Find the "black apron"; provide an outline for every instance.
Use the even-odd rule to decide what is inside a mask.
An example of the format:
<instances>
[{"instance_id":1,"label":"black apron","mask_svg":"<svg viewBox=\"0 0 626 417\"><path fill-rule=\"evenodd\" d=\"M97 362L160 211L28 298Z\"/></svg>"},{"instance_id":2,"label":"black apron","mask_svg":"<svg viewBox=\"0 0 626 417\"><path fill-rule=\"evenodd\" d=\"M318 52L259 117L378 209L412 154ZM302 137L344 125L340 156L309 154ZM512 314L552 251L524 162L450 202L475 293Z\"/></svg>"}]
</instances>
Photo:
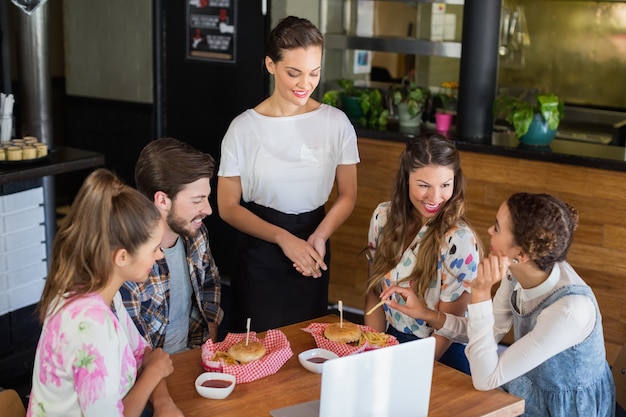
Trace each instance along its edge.
<instances>
[{"instance_id":1,"label":"black apron","mask_svg":"<svg viewBox=\"0 0 626 417\"><path fill-rule=\"evenodd\" d=\"M296 271L291 260L286 256L278 245L240 232L238 238L235 259L234 275L232 280L233 296L233 309L231 327L234 332L245 331L246 319L251 318L251 329L259 332L322 316L327 314L328 296L329 272L323 270L320 278L306 277ZM325 216L324 206L310 212L299 214L287 214L253 203L242 203L242 205L264 220L280 227L305 240L314 232ZM324 262L330 266L330 246L327 240Z\"/></svg>"}]
</instances>

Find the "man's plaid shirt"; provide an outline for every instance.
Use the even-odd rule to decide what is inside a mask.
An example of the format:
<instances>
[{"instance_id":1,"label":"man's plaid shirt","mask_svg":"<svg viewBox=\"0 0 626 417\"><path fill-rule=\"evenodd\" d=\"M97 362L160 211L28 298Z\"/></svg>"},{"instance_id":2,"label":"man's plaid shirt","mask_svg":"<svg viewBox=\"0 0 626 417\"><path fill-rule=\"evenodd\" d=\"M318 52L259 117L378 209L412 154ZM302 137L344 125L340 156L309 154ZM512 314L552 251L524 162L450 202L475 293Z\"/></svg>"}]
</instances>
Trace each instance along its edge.
<instances>
[{"instance_id":1,"label":"man's plaid shirt","mask_svg":"<svg viewBox=\"0 0 626 417\"><path fill-rule=\"evenodd\" d=\"M207 229L202 225L197 236L193 239L182 236L185 251L190 274L193 296L191 307L188 340L188 348L200 347L209 337L208 323L213 322L219 325L223 318L223 311L220 306L221 294L221 286L219 273L210 250ZM147 280L141 283L127 281L120 289L126 309L140 332L154 348L163 347L169 314L169 305L170 283L169 270L165 257L155 263Z\"/></svg>"}]
</instances>

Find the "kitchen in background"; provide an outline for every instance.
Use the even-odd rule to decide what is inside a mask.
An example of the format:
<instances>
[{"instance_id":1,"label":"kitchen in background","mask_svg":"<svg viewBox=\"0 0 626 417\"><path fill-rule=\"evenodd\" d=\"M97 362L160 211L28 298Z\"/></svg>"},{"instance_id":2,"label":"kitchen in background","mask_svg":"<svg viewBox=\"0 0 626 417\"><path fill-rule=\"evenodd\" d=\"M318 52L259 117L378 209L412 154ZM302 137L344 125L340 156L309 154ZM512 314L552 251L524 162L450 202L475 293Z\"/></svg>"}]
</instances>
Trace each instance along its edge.
<instances>
[{"instance_id":1,"label":"kitchen in background","mask_svg":"<svg viewBox=\"0 0 626 417\"><path fill-rule=\"evenodd\" d=\"M500 91L520 95L531 95L537 92L551 92L566 102L565 117L559 130L559 138L624 145L626 134L626 92L623 86L623 75L626 70L626 1L504 0L502 6L499 70L497 84ZM336 35L355 36L360 25L359 18L369 19L373 38L385 39L384 45L390 45L388 50L379 43L371 53L371 67L386 70L392 82L397 82L414 69L418 85L426 87L439 87L442 83L459 79L460 58L453 53L448 53L444 46L462 42L463 1L451 0L444 3L398 1L327 0L327 32L332 40ZM331 89L337 78L351 78L369 85L370 74L357 74L354 70L354 49L338 51L332 50L326 52L325 83ZM414 38L416 54L399 53L393 49L407 49L396 40ZM422 50L423 41L442 40L435 52ZM362 4L374 9L373 16L360 14Z\"/></svg>"}]
</instances>

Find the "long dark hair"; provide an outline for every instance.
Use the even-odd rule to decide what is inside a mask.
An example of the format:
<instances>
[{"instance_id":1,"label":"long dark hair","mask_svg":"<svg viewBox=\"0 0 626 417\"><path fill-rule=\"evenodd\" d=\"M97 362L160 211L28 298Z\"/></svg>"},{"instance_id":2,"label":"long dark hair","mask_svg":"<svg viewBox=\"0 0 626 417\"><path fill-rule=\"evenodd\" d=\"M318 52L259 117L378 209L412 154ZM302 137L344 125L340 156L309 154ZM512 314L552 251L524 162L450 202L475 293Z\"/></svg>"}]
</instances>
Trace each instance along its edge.
<instances>
[{"instance_id":1,"label":"long dark hair","mask_svg":"<svg viewBox=\"0 0 626 417\"><path fill-rule=\"evenodd\" d=\"M423 301L425 293L436 275L440 249L444 246L444 234L459 222L463 222L471 227L466 219L464 195L465 189L465 180L462 172L459 153L452 142L442 135L431 133L421 135L408 141L400 157L399 167L393 184L392 197L386 222L379 234L378 245L372 265L367 287L368 291L379 292L385 275L397 265L403 253L406 239L411 233L417 233L423 225L420 217L409 198L409 176L413 171L430 165L448 167L454 171L454 186L452 195L435 217L429 221L429 227L421 240L415 267L409 277L404 279L412 281L412 288Z\"/></svg>"}]
</instances>

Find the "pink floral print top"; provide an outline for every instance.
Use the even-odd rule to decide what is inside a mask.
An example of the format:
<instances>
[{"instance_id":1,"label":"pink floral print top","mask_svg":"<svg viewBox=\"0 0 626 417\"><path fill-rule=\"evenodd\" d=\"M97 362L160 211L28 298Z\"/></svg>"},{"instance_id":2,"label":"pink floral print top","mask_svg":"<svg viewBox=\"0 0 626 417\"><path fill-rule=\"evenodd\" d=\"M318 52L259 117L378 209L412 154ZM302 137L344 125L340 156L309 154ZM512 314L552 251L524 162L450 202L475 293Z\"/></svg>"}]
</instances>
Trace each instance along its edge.
<instances>
[{"instance_id":1,"label":"pink floral print top","mask_svg":"<svg viewBox=\"0 0 626 417\"><path fill-rule=\"evenodd\" d=\"M138 368L142 362L144 349L149 346L140 334L123 306L119 293L114 297L115 314L98 294L93 293L76 299L46 318L38 344L34 364L32 389L28 405L27 416L41 417L62 416L123 416L124 409L122 400L134 384Z\"/></svg>"}]
</instances>

